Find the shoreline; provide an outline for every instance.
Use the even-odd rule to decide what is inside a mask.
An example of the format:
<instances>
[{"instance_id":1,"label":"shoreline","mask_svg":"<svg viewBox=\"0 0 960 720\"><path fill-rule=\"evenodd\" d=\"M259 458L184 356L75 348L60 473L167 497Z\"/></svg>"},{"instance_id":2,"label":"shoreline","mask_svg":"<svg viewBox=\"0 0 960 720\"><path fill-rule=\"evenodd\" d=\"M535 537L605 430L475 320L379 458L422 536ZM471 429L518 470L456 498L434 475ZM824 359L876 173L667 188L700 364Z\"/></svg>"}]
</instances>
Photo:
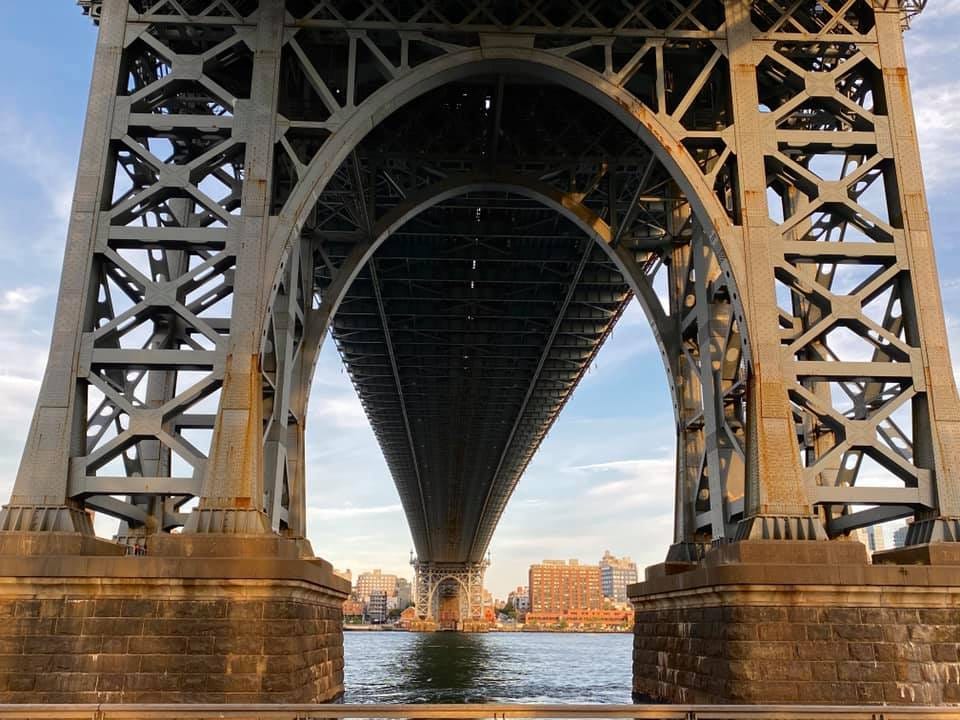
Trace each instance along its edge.
<instances>
[{"instance_id":1,"label":"shoreline","mask_svg":"<svg viewBox=\"0 0 960 720\"><path fill-rule=\"evenodd\" d=\"M622 634L633 634L633 630L604 630L600 629L584 630L555 629L543 628L534 628L504 629L492 628L481 632L466 633L470 634L495 633L530 634L580 634L599 635ZM452 630L417 631L386 625L342 625L343 632L413 632L427 634L438 632L465 632Z\"/></svg>"}]
</instances>

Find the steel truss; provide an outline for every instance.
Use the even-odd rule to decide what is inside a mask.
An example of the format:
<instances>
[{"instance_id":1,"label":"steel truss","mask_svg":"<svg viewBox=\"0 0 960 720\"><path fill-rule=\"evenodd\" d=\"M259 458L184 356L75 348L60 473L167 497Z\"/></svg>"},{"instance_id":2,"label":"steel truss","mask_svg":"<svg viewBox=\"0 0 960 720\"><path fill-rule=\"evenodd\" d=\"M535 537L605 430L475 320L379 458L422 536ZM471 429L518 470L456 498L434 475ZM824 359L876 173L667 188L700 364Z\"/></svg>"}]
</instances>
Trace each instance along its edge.
<instances>
[{"instance_id":1,"label":"steel truss","mask_svg":"<svg viewBox=\"0 0 960 720\"><path fill-rule=\"evenodd\" d=\"M310 381L321 341L332 331L388 458L422 561L479 561L518 478L632 294L641 302L661 347L676 411L679 452L674 557L698 557L710 543L746 537L824 538L889 519L913 517L909 543L959 539L960 413L948 353L903 57L900 6L862 0L637 2L493 3L300 0L105 0L87 4L101 28L50 359L13 495L0 520L2 530L93 532L85 508L118 516L129 539L184 526L186 532L305 533L304 429ZM531 295L512 306L532 328L502 368L492 359L483 381L512 379L522 391L482 410L505 424L490 440L489 473L446 494L416 428L431 407L437 423L454 420L455 404L434 403L410 381L438 370L422 339L450 355L472 314L435 318L437 281L479 282L486 306L503 309L511 296L487 288L499 282ZM511 262L480 277L438 267L437 235L510 243ZM433 318L425 334L402 324L410 318ZM452 398L449 373L436 382L438 397ZM490 347L508 350L509 325ZM534 314L538 300L554 309L548 318Z\"/></svg>"},{"instance_id":2,"label":"steel truss","mask_svg":"<svg viewBox=\"0 0 960 720\"><path fill-rule=\"evenodd\" d=\"M483 578L489 562L485 561L463 564L436 563L413 560L415 575L415 604L418 620L439 624L442 620L441 604L444 597L455 597L459 615L457 620L460 624L458 629L462 629L465 623L482 623L484 618L483 593Z\"/></svg>"}]
</instances>

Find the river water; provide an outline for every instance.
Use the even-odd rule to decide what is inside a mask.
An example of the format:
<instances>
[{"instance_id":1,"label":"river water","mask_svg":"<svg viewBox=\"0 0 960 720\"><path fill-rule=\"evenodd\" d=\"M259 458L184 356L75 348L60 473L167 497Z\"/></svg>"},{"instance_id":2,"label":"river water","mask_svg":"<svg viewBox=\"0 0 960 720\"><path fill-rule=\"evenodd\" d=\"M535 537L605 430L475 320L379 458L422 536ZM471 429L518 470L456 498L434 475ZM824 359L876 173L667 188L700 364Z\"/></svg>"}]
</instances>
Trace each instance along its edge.
<instances>
[{"instance_id":1,"label":"river water","mask_svg":"<svg viewBox=\"0 0 960 720\"><path fill-rule=\"evenodd\" d=\"M446 632L428 633L348 631L344 633L345 657L345 703L452 703L471 702L582 703L631 703L631 634L507 633L466 634Z\"/></svg>"}]
</instances>

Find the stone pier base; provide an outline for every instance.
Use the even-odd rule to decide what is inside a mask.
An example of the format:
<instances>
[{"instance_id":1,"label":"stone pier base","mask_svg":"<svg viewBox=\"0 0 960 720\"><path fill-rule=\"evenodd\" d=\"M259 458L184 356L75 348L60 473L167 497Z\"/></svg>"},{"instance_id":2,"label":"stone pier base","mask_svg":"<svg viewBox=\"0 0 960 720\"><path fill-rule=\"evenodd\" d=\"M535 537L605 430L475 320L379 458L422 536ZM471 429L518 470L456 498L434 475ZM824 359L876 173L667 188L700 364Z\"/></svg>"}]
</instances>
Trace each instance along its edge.
<instances>
[{"instance_id":1,"label":"stone pier base","mask_svg":"<svg viewBox=\"0 0 960 720\"><path fill-rule=\"evenodd\" d=\"M712 550L700 566L673 564L648 568L646 581L630 587L629 593L635 609L634 690L636 700L675 703L944 704L960 703L960 559L952 548L931 546L934 551L880 554L871 566L861 543L849 542L746 541ZM896 564L920 561L927 564Z\"/></svg>"},{"instance_id":2,"label":"stone pier base","mask_svg":"<svg viewBox=\"0 0 960 720\"><path fill-rule=\"evenodd\" d=\"M461 622L460 632L469 633L482 633L489 632L491 625L489 622L481 620L467 620Z\"/></svg>"},{"instance_id":3,"label":"stone pier base","mask_svg":"<svg viewBox=\"0 0 960 720\"><path fill-rule=\"evenodd\" d=\"M323 702L335 699L343 693L341 606L349 590L347 582L335 576L328 562L303 557L302 546L278 538L182 539L173 536L152 546L147 557L112 557L108 555L46 555L31 557L0 556L0 703L288 702Z\"/></svg>"},{"instance_id":4,"label":"stone pier base","mask_svg":"<svg viewBox=\"0 0 960 720\"><path fill-rule=\"evenodd\" d=\"M438 624L431 620L422 620L418 619L411 622L410 627L410 631L415 632L435 632L439 630Z\"/></svg>"}]
</instances>

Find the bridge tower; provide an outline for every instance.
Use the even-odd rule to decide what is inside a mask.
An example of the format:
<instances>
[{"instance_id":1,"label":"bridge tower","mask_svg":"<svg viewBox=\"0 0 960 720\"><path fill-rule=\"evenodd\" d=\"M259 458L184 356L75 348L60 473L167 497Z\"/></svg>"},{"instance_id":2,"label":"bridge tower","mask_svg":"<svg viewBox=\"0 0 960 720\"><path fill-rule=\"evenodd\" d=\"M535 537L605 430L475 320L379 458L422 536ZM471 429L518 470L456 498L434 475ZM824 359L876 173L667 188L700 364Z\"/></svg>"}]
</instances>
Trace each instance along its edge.
<instances>
[{"instance_id":1,"label":"bridge tower","mask_svg":"<svg viewBox=\"0 0 960 720\"><path fill-rule=\"evenodd\" d=\"M482 631L488 627L484 617L483 588L484 574L489 564L487 560L465 564L448 564L413 560L412 564L415 572L415 598L418 626L422 630L453 629L465 631ZM456 618L445 618L442 609L445 598L452 598L457 609Z\"/></svg>"},{"instance_id":2,"label":"bridge tower","mask_svg":"<svg viewBox=\"0 0 960 720\"><path fill-rule=\"evenodd\" d=\"M0 649L0 701L324 701L343 692L340 606L349 589L307 542L305 431L311 378L323 339L336 341L385 455L413 534L422 586L462 583L472 590L498 519L532 456L628 302L639 302L654 330L674 405L677 436L676 519L667 558L630 591L637 614L634 681L638 697L692 701L895 703L959 701L955 675L960 645L960 409L948 349L904 54L903 25L923 3L889 0L420 0L80 0L98 28L96 54L49 359L12 495L0 514L0 578L0 617L9 617ZM911 521L906 550L868 555L850 532L899 518ZM95 537L91 512L118 519L116 539Z\"/></svg>"}]
</instances>

